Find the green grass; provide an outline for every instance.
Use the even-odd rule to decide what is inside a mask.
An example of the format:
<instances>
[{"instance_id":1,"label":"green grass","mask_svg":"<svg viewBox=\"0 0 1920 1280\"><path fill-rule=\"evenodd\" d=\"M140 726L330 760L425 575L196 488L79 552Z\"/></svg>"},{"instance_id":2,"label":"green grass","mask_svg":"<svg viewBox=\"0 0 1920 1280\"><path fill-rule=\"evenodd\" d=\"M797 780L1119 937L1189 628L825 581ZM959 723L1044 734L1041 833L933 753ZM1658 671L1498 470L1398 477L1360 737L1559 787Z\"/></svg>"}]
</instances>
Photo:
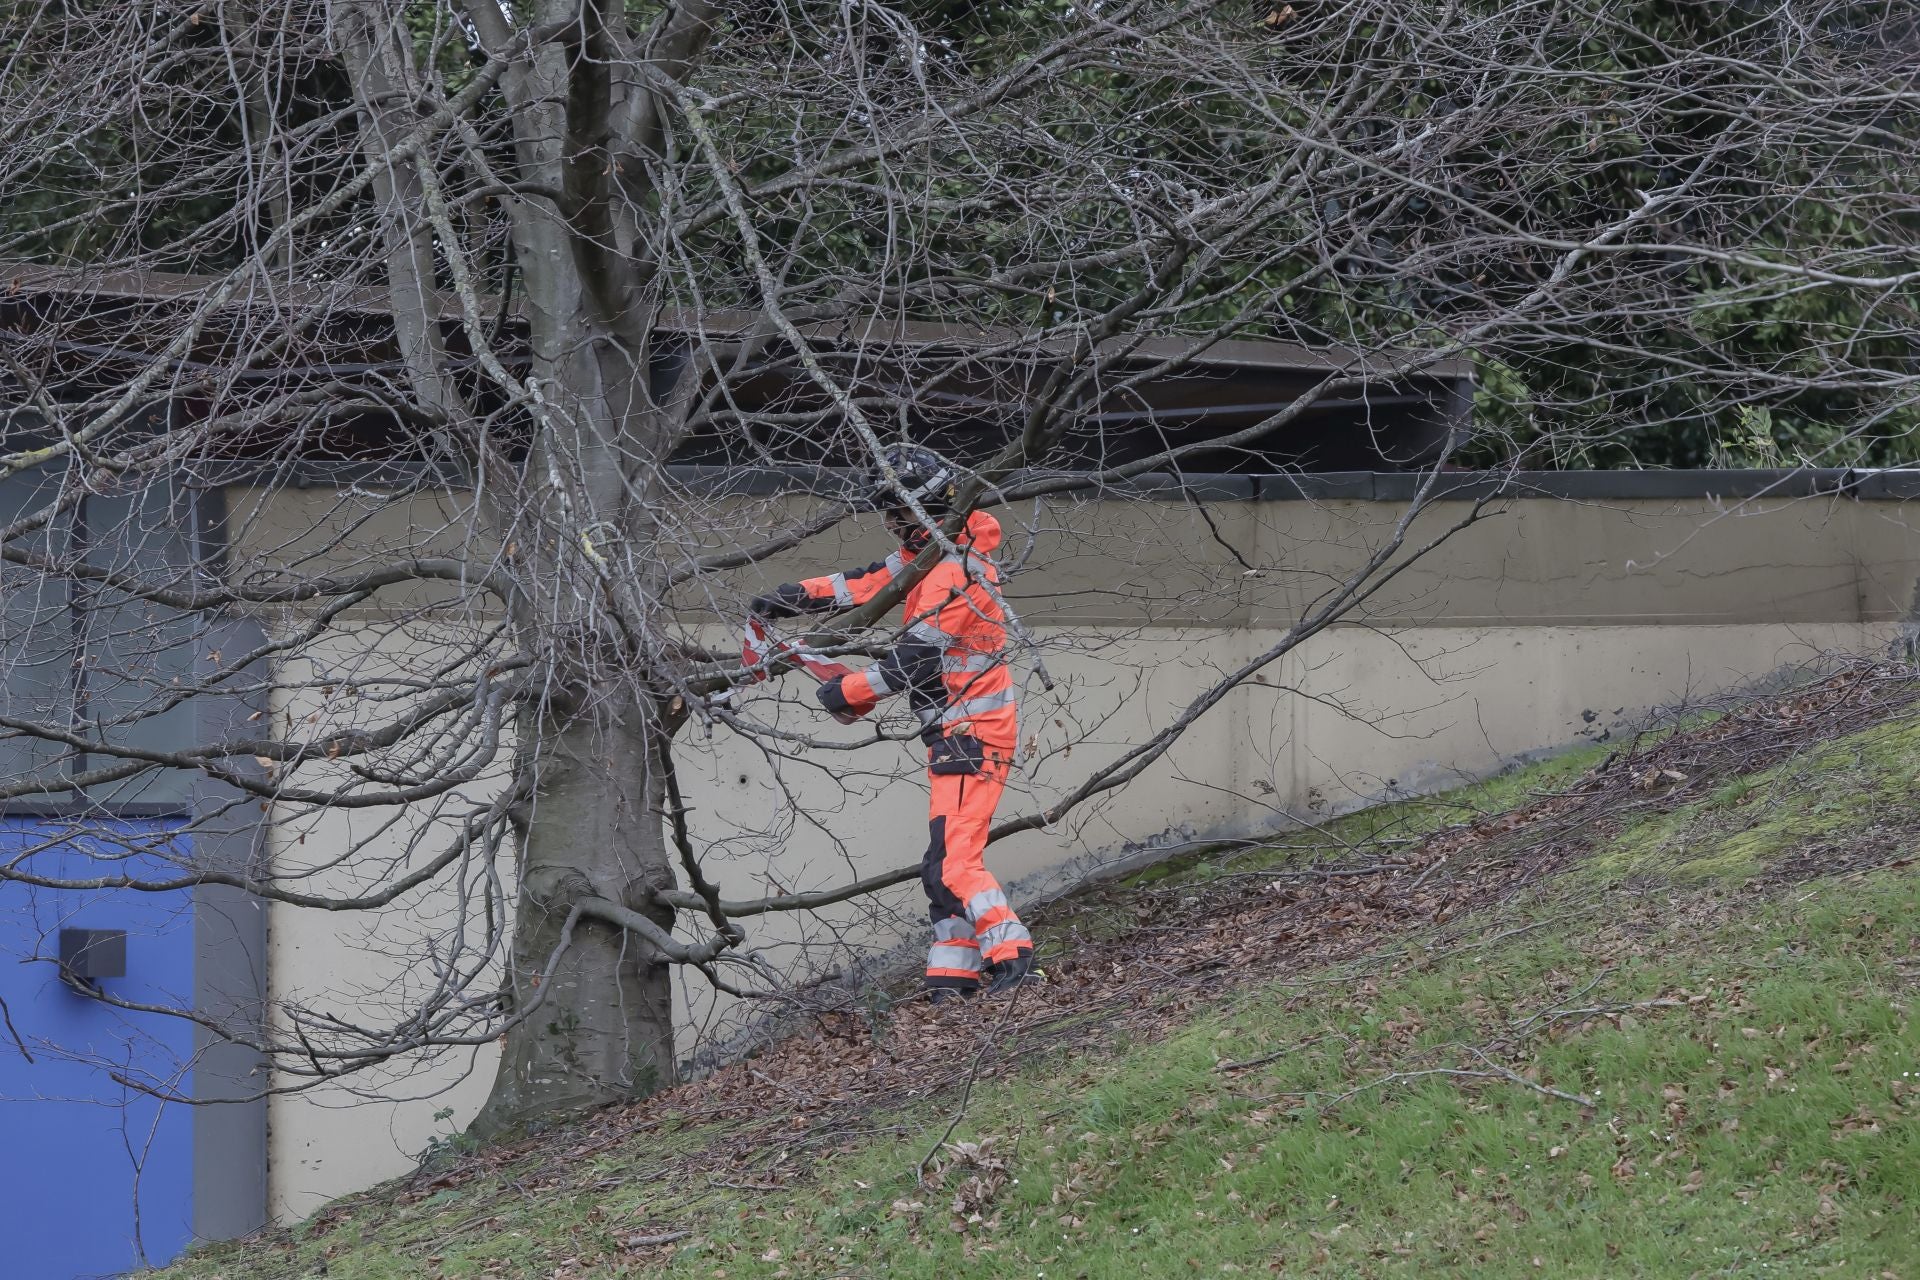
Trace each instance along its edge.
<instances>
[{"instance_id":1,"label":"green grass","mask_svg":"<svg viewBox=\"0 0 1920 1280\"><path fill-rule=\"evenodd\" d=\"M1748 878L1812 849L1914 851L1920 724L1900 719L1715 786L1680 808L1631 820L1556 882L1449 935L1405 935L1355 966L1246 985L1166 1035L1086 1044L979 1083L929 1186L914 1175L960 1102L945 1095L870 1118L806 1176L776 1190L733 1190L679 1161L740 1130L688 1125L574 1156L564 1141L422 1201L396 1203L376 1191L328 1220L244 1248L218 1247L175 1268L182 1279L661 1276L715 1279L862 1278L1193 1276L1920 1276L1920 1041L1911 1010L1920 981L1920 886L1905 867L1758 888ZM1506 809L1566 783L1602 753L1562 756L1449 796L1356 813L1234 870L1419 832ZM1150 893L1212 874L1193 862L1153 877ZM670 1249L625 1249L632 1235L687 1230ZM1550 1020L1553 1010L1623 1005L1604 1017ZM1524 1077L1414 1074L1500 1068ZM1548 1096L1532 1085L1590 1098L1592 1106ZM1219 1066L1274 1055L1243 1071ZM756 1169L782 1158L766 1146Z\"/></svg>"},{"instance_id":2,"label":"green grass","mask_svg":"<svg viewBox=\"0 0 1920 1280\"><path fill-rule=\"evenodd\" d=\"M954 1213L954 1183L974 1172L961 1160L938 1191L912 1183L928 1134L874 1143L833 1162L802 1192L749 1203L678 1254L669 1275L942 1277L988 1263L1001 1275L1116 1276L1291 1272L1332 1275L1800 1275L1843 1264L1842 1274L1909 1273L1920 1253L1920 1046L1907 1002L1920 961L1920 905L1909 877L1883 873L1864 885L1743 911L1704 931L1697 916L1646 935L1603 924L1438 961L1413 961L1399 977L1301 1002L1282 987L1164 1041L1073 1070L1035 1073L978 1095L957 1138L983 1144L1008 1167L989 1204ZM1597 976L1576 1006L1699 997L1680 1009L1648 1009L1530 1045L1528 1070L1561 1091L1594 1095L1591 1111L1507 1081L1422 1078L1372 1085L1413 1062L1485 1070L1468 1046L1488 1044L1508 1021L1544 1012ZM1265 1069L1223 1074L1215 1066L1301 1045Z\"/></svg>"}]
</instances>

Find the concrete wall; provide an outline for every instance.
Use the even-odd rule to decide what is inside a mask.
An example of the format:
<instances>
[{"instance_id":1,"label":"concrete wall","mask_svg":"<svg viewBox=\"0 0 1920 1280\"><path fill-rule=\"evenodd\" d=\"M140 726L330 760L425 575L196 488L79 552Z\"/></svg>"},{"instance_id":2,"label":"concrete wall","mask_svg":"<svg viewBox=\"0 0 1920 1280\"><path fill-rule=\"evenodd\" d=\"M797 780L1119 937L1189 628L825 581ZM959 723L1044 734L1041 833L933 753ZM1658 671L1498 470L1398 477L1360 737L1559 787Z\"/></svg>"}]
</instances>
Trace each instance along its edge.
<instances>
[{"instance_id":1,"label":"concrete wall","mask_svg":"<svg viewBox=\"0 0 1920 1280\"><path fill-rule=\"evenodd\" d=\"M268 1185L270 1211L278 1222L299 1219L335 1197L411 1168L432 1140L458 1130L450 1117L435 1118L450 1108L463 1124L479 1109L491 1080L493 1045L481 1049L449 1048L412 1056L306 1091L269 1098ZM480 927L487 866L474 858L457 864L428 891L413 892L380 911L335 912L269 905L267 974L274 999L372 1026L395 1026L433 986L438 976L424 958L435 949L445 957L451 937ZM269 831L269 855L277 872L302 893L344 896L374 892L453 843L460 813L497 795L505 780L505 761L490 776L404 812L375 808L307 811L294 818L283 809ZM284 731L319 735L385 711L345 705L324 691L347 671L363 681L396 680L446 658L447 644L431 630L359 620L344 623L279 667L271 714ZM345 774L335 767L302 779L317 787ZM288 1024L282 1013L275 1028L284 1035ZM510 865L492 869L510 877Z\"/></svg>"},{"instance_id":2,"label":"concrete wall","mask_svg":"<svg viewBox=\"0 0 1920 1280\"><path fill-rule=\"evenodd\" d=\"M1506 500L1476 513L1466 496L1438 504L1406 533L1411 550L1476 514L1480 518L1390 581L1346 622L1310 639L1216 708L1142 778L1055 825L993 846L989 864L1029 894L1046 892L1148 843L1273 830L1368 800L1466 781L1519 756L1610 733L1651 707L1713 692L1826 653L1880 647L1908 614L1920 558L1908 504L1897 498L1648 496L1614 483L1610 496ZM1008 510L1005 561L1025 563L1010 588L1058 684L1049 695L1030 680L1022 711L1027 747L1001 816L1041 807L1169 722L1223 672L1264 651L1392 535L1405 503L1367 495L1258 500L1238 481L1197 503L1168 495ZM895 743L846 752L797 747L777 762L722 731L686 734L681 759L698 837L728 897L820 887L917 860L925 839L923 787L912 751ZM277 1215L297 1218L331 1197L405 1170L434 1132L450 1132L476 1109L492 1072L484 1050L417 1065L399 1078L273 1102L271 1187ZM274 908L272 977L277 993L299 997L315 988L379 1001L405 976L407 945L458 904L426 894L399 918L368 922ZM833 962L880 953L920 931L918 887L908 885L872 901L754 921L756 941L775 964ZM689 626L714 641L744 595L772 581L873 558L873 536L822 539L735 582L679 601ZM796 675L743 696L742 710L783 728L818 734L822 722ZM261 504L252 549L301 529L337 501L333 493L294 491ZM417 662L423 635L347 631L326 641L333 662ZM771 525L794 500L763 496L715 506L705 517L711 542ZM324 861L361 817L333 816L277 836L276 857ZM685 1049L734 1025L694 980L685 993ZM404 543L407 513L391 512L354 536L387 545ZM399 828L366 845L361 857L406 856L411 833ZM312 712L291 678L276 711L297 719ZM447 529L458 527L457 501L428 507Z\"/></svg>"}]
</instances>

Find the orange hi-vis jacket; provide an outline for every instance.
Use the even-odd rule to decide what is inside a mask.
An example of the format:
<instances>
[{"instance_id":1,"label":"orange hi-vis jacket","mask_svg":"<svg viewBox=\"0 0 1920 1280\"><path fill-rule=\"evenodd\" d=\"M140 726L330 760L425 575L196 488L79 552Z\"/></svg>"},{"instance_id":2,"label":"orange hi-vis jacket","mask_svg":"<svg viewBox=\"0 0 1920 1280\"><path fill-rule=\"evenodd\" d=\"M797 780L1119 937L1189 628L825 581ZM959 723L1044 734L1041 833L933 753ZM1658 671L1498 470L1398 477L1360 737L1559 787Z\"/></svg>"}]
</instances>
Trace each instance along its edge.
<instances>
[{"instance_id":1,"label":"orange hi-vis jacket","mask_svg":"<svg viewBox=\"0 0 1920 1280\"><path fill-rule=\"evenodd\" d=\"M969 737L1010 755L1018 741L1016 694L1006 661L1007 633L1005 615L995 598L1000 576L988 556L1002 542L1001 526L993 516L975 511L955 541L961 554L945 556L909 592L905 601L906 626L897 645L878 662L823 689L822 700L829 710L866 715L885 697L905 692L922 725L922 736L938 758L944 741ZM904 548L867 567L803 580L796 595L789 586L779 595L782 612L813 612L854 607L873 598L913 561L914 555Z\"/></svg>"}]
</instances>

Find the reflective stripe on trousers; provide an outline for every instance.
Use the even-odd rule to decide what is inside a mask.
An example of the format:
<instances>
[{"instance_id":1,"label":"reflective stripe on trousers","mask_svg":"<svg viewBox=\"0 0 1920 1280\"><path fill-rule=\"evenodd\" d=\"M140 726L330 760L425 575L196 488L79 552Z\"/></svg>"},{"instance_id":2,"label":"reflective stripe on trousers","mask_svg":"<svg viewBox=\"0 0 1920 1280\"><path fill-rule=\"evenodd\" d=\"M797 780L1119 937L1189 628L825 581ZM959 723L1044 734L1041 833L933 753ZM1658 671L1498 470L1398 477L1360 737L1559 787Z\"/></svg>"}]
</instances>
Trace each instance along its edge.
<instances>
[{"instance_id":1,"label":"reflective stripe on trousers","mask_svg":"<svg viewBox=\"0 0 1920 1280\"><path fill-rule=\"evenodd\" d=\"M933 920L933 943L930 947L926 973L930 984L966 988L977 986L982 960L971 924L963 917L947 917Z\"/></svg>"},{"instance_id":2,"label":"reflective stripe on trousers","mask_svg":"<svg viewBox=\"0 0 1920 1280\"><path fill-rule=\"evenodd\" d=\"M1023 948L1030 951L1033 945L1032 936L1021 921L1016 917L999 922L979 932L978 946L987 952L1004 954L1010 946L1016 951Z\"/></svg>"},{"instance_id":3,"label":"reflective stripe on trousers","mask_svg":"<svg viewBox=\"0 0 1920 1280\"><path fill-rule=\"evenodd\" d=\"M922 881L929 898L937 950L964 938L976 944L986 963L1000 963L1032 948L1031 937L1008 902L1001 886L983 865L987 834L1006 781L1011 751L988 747L983 771L972 775L931 775L930 842L922 868ZM953 966L941 965L939 975L930 962L928 979L953 977Z\"/></svg>"},{"instance_id":4,"label":"reflective stripe on trousers","mask_svg":"<svg viewBox=\"0 0 1920 1280\"><path fill-rule=\"evenodd\" d=\"M1003 890L997 887L975 894L967 903L968 916L975 928L979 946L987 953L1004 952L1009 946L1032 948L1032 937L1009 904Z\"/></svg>"},{"instance_id":5,"label":"reflective stripe on trousers","mask_svg":"<svg viewBox=\"0 0 1920 1280\"><path fill-rule=\"evenodd\" d=\"M953 944L936 944L930 947L927 970L930 975L949 976L978 975L982 963L978 946L970 942L964 946Z\"/></svg>"}]
</instances>

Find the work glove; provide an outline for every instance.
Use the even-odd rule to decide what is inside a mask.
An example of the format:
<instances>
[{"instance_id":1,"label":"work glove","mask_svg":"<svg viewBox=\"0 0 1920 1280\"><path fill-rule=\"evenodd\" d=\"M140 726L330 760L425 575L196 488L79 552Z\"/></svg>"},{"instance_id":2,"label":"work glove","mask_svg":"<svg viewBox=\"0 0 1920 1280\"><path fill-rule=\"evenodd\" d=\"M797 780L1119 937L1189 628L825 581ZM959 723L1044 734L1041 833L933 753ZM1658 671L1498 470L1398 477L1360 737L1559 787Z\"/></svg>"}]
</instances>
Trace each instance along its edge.
<instances>
[{"instance_id":1,"label":"work glove","mask_svg":"<svg viewBox=\"0 0 1920 1280\"><path fill-rule=\"evenodd\" d=\"M785 582L772 591L755 596L749 603L749 611L754 615L767 618L787 618L809 611L810 598L799 584Z\"/></svg>"}]
</instances>

